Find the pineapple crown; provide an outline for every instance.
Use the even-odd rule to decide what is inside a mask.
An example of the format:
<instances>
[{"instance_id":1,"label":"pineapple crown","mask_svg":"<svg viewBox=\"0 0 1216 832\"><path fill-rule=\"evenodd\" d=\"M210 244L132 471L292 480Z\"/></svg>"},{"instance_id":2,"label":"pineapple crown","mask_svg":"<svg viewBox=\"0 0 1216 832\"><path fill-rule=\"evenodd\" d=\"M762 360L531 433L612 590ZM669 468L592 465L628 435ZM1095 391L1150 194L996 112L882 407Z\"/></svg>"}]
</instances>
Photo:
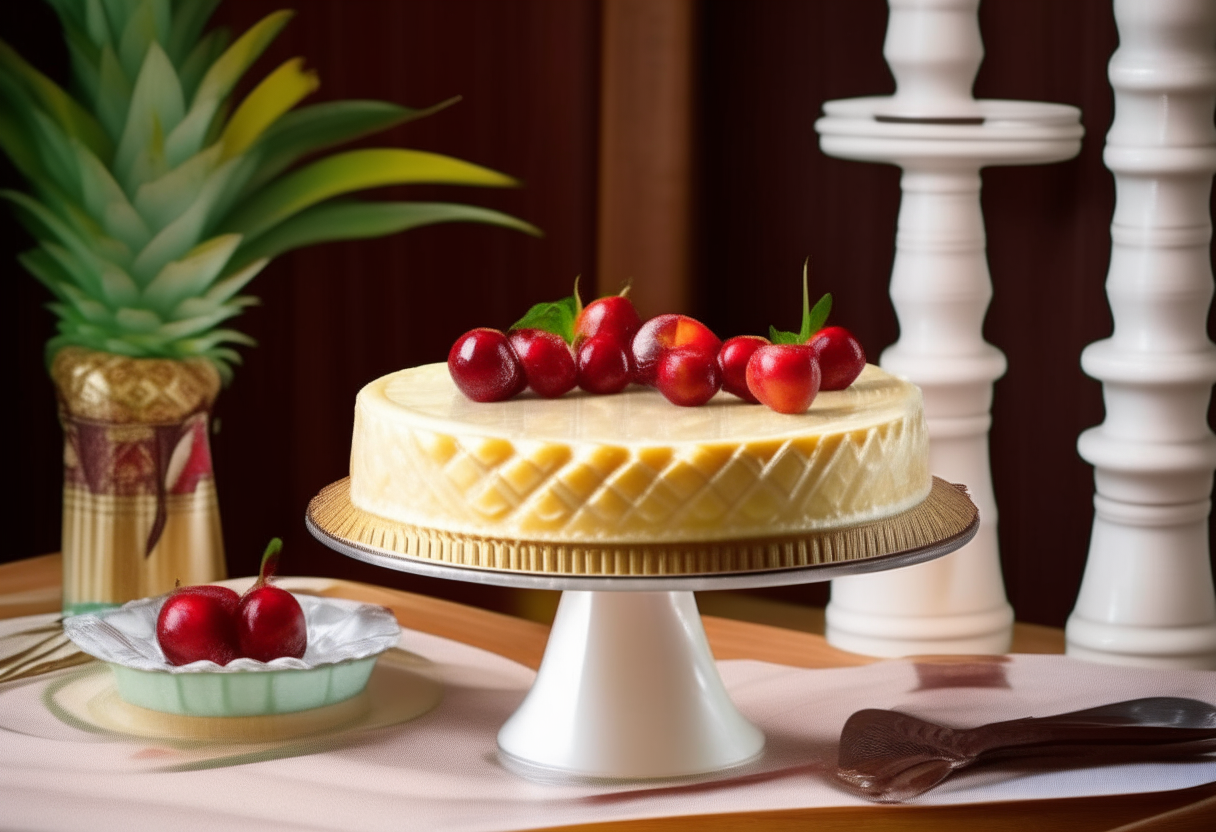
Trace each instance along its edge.
<instances>
[{"instance_id":1,"label":"pineapple crown","mask_svg":"<svg viewBox=\"0 0 1216 832\"><path fill-rule=\"evenodd\" d=\"M415 183L509 186L516 183L503 174L444 155L398 148L359 149L318 156L316 152L435 112L452 101L419 111L385 102L354 100L296 106L318 87L318 77L296 57L271 70L240 102L233 101L235 85L289 21L292 11L271 13L234 40L224 28L203 31L220 0L47 0L59 17L70 53L75 98L0 41L0 145L30 186L30 192L0 191L38 243L18 259L52 293L59 333L48 343L48 355L69 344L135 357L209 357L227 379L240 357L232 345L254 343L247 335L221 325L258 300L240 292L274 256L311 243L381 236L436 222L473 220L539 234L530 224L496 211L462 204L357 200L350 193L381 186Z\"/></svg>"}]
</instances>

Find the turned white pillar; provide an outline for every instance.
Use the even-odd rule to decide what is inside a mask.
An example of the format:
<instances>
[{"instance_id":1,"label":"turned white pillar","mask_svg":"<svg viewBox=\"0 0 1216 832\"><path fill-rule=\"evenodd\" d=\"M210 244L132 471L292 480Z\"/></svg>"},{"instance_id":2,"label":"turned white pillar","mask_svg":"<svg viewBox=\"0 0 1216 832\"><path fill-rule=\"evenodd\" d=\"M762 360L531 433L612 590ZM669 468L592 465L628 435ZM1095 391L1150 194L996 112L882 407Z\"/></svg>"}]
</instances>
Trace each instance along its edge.
<instances>
[{"instance_id":1,"label":"turned white pillar","mask_svg":"<svg viewBox=\"0 0 1216 832\"><path fill-rule=\"evenodd\" d=\"M1080 456L1095 466L1095 514L1088 558L1078 599L1066 629L1068 655L1104 662L1148 666L1216 669L1216 604L1209 557L1208 525L1216 440L1207 423L1207 409L1216 372L1216 347L1207 339L1206 324L1212 296L1210 189L1216 166L1216 131L1213 127L1216 77L1216 3L1211 0L1116 0L1114 7L1120 42L1108 68L1115 95L1115 118L1107 137L1104 160L1115 176L1116 192L1107 293L1114 320L1113 336L1088 346L1081 357L1085 372L1103 383L1106 420L1080 435Z\"/></svg>"},{"instance_id":2,"label":"turned white pillar","mask_svg":"<svg viewBox=\"0 0 1216 832\"><path fill-rule=\"evenodd\" d=\"M1072 158L1079 150L1082 130L1076 108L1053 104L973 99L970 89L984 53L976 15L979 0L889 0L890 18L883 53L898 83L895 96L828 101L817 125L822 150L830 156L900 165L902 195L890 292L900 326L899 340L882 354L880 365L922 387L931 442L930 463L933 474L968 486L982 517L977 537L964 548L937 561L880 574L834 580L827 612L827 640L836 647L869 655L894 656L930 653L999 653L1009 650L1013 619L1002 581L988 446L993 383L1006 369L1004 354L983 339L982 324L992 295L980 199L980 169L989 165L1038 164Z\"/></svg>"}]
</instances>

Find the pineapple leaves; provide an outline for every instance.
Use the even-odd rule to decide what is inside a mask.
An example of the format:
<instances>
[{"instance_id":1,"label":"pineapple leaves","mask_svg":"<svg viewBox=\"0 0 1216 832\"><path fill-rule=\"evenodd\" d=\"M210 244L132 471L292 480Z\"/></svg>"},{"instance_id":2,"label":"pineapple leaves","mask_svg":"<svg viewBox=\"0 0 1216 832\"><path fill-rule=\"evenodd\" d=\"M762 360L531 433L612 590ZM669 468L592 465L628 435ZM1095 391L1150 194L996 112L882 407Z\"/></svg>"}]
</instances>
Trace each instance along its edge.
<instances>
[{"instance_id":1,"label":"pineapple leaves","mask_svg":"<svg viewBox=\"0 0 1216 832\"><path fill-rule=\"evenodd\" d=\"M58 299L66 301L67 297L65 286L71 282L71 278L53 258L42 248L35 248L18 255L18 260L34 277L51 291Z\"/></svg>"},{"instance_id":2,"label":"pineapple leaves","mask_svg":"<svg viewBox=\"0 0 1216 832\"><path fill-rule=\"evenodd\" d=\"M260 162L257 171L245 186L245 192L252 192L271 180L304 156L322 149L356 139L426 115L444 108L458 100L454 98L426 110L414 110L386 102L353 100L321 103L289 112L268 129L251 152L258 155Z\"/></svg>"},{"instance_id":3,"label":"pineapple leaves","mask_svg":"<svg viewBox=\"0 0 1216 832\"><path fill-rule=\"evenodd\" d=\"M229 363L239 365L243 363L241 355L231 348L213 347L203 351L199 354L213 361L220 373L222 381L226 384L230 382L233 374ZM255 346L257 342L250 338L250 346Z\"/></svg>"},{"instance_id":4,"label":"pineapple leaves","mask_svg":"<svg viewBox=\"0 0 1216 832\"><path fill-rule=\"evenodd\" d=\"M255 342L222 324L258 300L242 293L273 256L319 242L377 237L440 222L477 222L540 235L534 226L495 210L462 204L358 201L348 196L364 189L415 183L509 186L517 183L501 173L439 154L401 149L362 149L322 156L327 149L435 112L456 102L455 98L422 110L379 101L338 101L299 107L320 82L299 58L286 61L253 85L242 101L233 93L294 12L271 13L235 39L222 27L204 31L221 0L46 0L61 22L78 101L0 41L0 147L30 185L26 192L0 191L40 244L18 259L50 291L59 334L48 342L48 355L68 344L135 357L207 357L227 380L240 356L233 347Z\"/></svg>"},{"instance_id":5,"label":"pineapple leaves","mask_svg":"<svg viewBox=\"0 0 1216 832\"><path fill-rule=\"evenodd\" d=\"M256 299L251 297L231 299L253 279L269 262L269 258L261 258L219 280L215 283L202 295L185 299L174 311L174 317L184 317L202 314L205 310L226 302L236 303L242 306L256 304Z\"/></svg>"},{"instance_id":6,"label":"pineapple leaves","mask_svg":"<svg viewBox=\"0 0 1216 832\"><path fill-rule=\"evenodd\" d=\"M114 40L104 4L101 0L84 0L84 25L91 39L97 44L110 43Z\"/></svg>"},{"instance_id":7,"label":"pineapple leaves","mask_svg":"<svg viewBox=\"0 0 1216 832\"><path fill-rule=\"evenodd\" d=\"M238 232L252 239L293 215L326 199L359 190L401 184L432 183L494 186L509 186L515 184L513 179L497 172L449 157L427 152L401 149L365 149L336 154L317 161L272 183L251 199L225 222L226 230Z\"/></svg>"},{"instance_id":8,"label":"pineapple leaves","mask_svg":"<svg viewBox=\"0 0 1216 832\"><path fill-rule=\"evenodd\" d=\"M240 305L225 305L199 316L179 320L159 325L156 330L158 334L169 340L178 340L200 335L215 329L218 324L237 315L242 311Z\"/></svg>"},{"instance_id":9,"label":"pineapple leaves","mask_svg":"<svg viewBox=\"0 0 1216 832\"><path fill-rule=\"evenodd\" d=\"M106 298L111 304L122 305L131 305L140 302L140 290L132 278L122 270L116 267L111 267L102 272L101 277L102 289Z\"/></svg>"},{"instance_id":10,"label":"pineapple leaves","mask_svg":"<svg viewBox=\"0 0 1216 832\"><path fill-rule=\"evenodd\" d=\"M63 302L65 308L72 310L75 320L86 321L103 326L113 321L114 311L120 304L119 300L101 298L97 289L90 285L91 279L82 281L79 276L80 264L67 252L53 245L45 245L41 248L28 251L19 256L19 261Z\"/></svg>"},{"instance_id":11,"label":"pineapple leaves","mask_svg":"<svg viewBox=\"0 0 1216 832\"><path fill-rule=\"evenodd\" d=\"M18 215L31 233L42 241L54 240L98 272L102 270L106 259L98 255L97 249L86 236L81 234L78 224L66 221L41 203L22 193L9 190L0 191L0 197L8 200L18 207Z\"/></svg>"},{"instance_id":12,"label":"pineapple leaves","mask_svg":"<svg viewBox=\"0 0 1216 832\"><path fill-rule=\"evenodd\" d=\"M213 30L206 35L194 47L184 61L180 65L179 77L187 100L193 100L199 84L207 70L228 47L231 41L230 31L222 27Z\"/></svg>"},{"instance_id":13,"label":"pineapple leaves","mask_svg":"<svg viewBox=\"0 0 1216 832\"><path fill-rule=\"evenodd\" d=\"M351 200L336 200L318 205L292 217L238 250L233 262L239 265L261 258L273 258L293 249L322 242L380 237L427 225L448 222L479 222L510 228L541 237L540 229L504 213L480 207L460 204L412 202L367 202Z\"/></svg>"},{"instance_id":14,"label":"pineapple leaves","mask_svg":"<svg viewBox=\"0 0 1216 832\"><path fill-rule=\"evenodd\" d=\"M222 235L208 240L194 248L184 257L166 264L146 288L143 294L144 303L167 317L181 303L189 297L203 295L223 270L240 242L240 235Z\"/></svg>"},{"instance_id":15,"label":"pineapple leaves","mask_svg":"<svg viewBox=\"0 0 1216 832\"><path fill-rule=\"evenodd\" d=\"M243 34L214 61L204 75L191 103L189 113L168 136L166 147L170 167L201 150L213 120L222 104L244 73L261 54L292 16L292 12L285 10L268 15Z\"/></svg>"},{"instance_id":16,"label":"pineapple leaves","mask_svg":"<svg viewBox=\"0 0 1216 832\"><path fill-rule=\"evenodd\" d=\"M284 63L262 81L244 100L232 116L220 138L223 149L223 157L228 158L242 154L262 135L267 128L305 97L317 89L320 81L315 72L303 70L303 59L297 58Z\"/></svg>"},{"instance_id":17,"label":"pineapple leaves","mask_svg":"<svg viewBox=\"0 0 1216 832\"><path fill-rule=\"evenodd\" d=\"M71 286L84 292L106 305L115 306L124 301L120 299L112 299L107 295L105 282L100 273L101 269L95 268L93 264L81 259L62 246L49 241L44 241L41 248L67 279L66 285Z\"/></svg>"},{"instance_id":18,"label":"pineapple leaves","mask_svg":"<svg viewBox=\"0 0 1216 832\"><path fill-rule=\"evenodd\" d=\"M117 137L122 133L131 101L132 91L131 81L121 68L114 50L108 45L101 50L99 66L95 109L109 136ZM109 159L112 154L102 157Z\"/></svg>"},{"instance_id":19,"label":"pineapple leaves","mask_svg":"<svg viewBox=\"0 0 1216 832\"><path fill-rule=\"evenodd\" d=\"M217 345L223 343L235 343L252 346L256 344L256 341L243 333L230 329L219 329L211 331L205 335L182 343L182 347L186 349L191 353L196 352L204 353L212 349Z\"/></svg>"},{"instance_id":20,"label":"pineapple leaves","mask_svg":"<svg viewBox=\"0 0 1216 832\"><path fill-rule=\"evenodd\" d=\"M170 262L183 256L201 241L216 203L224 193L227 181L240 160L234 159L220 166L206 181L196 195L195 199L183 214L162 229L138 255L133 266L133 276L145 286Z\"/></svg>"},{"instance_id":21,"label":"pineapple leaves","mask_svg":"<svg viewBox=\"0 0 1216 832\"><path fill-rule=\"evenodd\" d=\"M99 220L105 232L123 243L130 250L137 251L142 249L151 237L151 229L128 199L125 193L107 168L81 144L76 143L74 147L80 178L82 206L89 215Z\"/></svg>"},{"instance_id":22,"label":"pineapple leaves","mask_svg":"<svg viewBox=\"0 0 1216 832\"><path fill-rule=\"evenodd\" d=\"M266 131L263 143L272 154L293 154L293 160L307 153L378 132L393 126L423 118L448 108L461 100L458 95L430 107L418 109L376 100L350 100L326 102L297 109L285 115Z\"/></svg>"},{"instance_id":23,"label":"pineapple leaves","mask_svg":"<svg viewBox=\"0 0 1216 832\"><path fill-rule=\"evenodd\" d=\"M193 104L198 105L200 99L218 101L228 95L244 73L274 39L294 14L291 10L282 10L266 16L241 36L212 64L203 78Z\"/></svg>"},{"instance_id":24,"label":"pineapple leaves","mask_svg":"<svg viewBox=\"0 0 1216 832\"><path fill-rule=\"evenodd\" d=\"M76 312L80 320L104 326L112 320L112 314L105 306L71 284L64 284L62 287L64 295L67 299L67 305Z\"/></svg>"},{"instance_id":25,"label":"pineapple leaves","mask_svg":"<svg viewBox=\"0 0 1216 832\"><path fill-rule=\"evenodd\" d=\"M176 66L181 66L187 58L191 46L198 42L203 29L219 4L220 0L189 0L182 2L175 2L174 14L168 38L163 44L166 52Z\"/></svg>"},{"instance_id":26,"label":"pineapple leaves","mask_svg":"<svg viewBox=\"0 0 1216 832\"><path fill-rule=\"evenodd\" d=\"M169 19L171 14L169 0L119 0L128 9L125 22L115 20L115 28L121 27L121 34L118 44L118 55L122 66L129 77L134 77L139 73L152 44L160 45L167 39Z\"/></svg>"},{"instance_id":27,"label":"pineapple leaves","mask_svg":"<svg viewBox=\"0 0 1216 832\"><path fill-rule=\"evenodd\" d=\"M95 105L97 101L100 78L100 51L88 38L86 33L73 23L65 19L63 25L74 77L86 96L88 101Z\"/></svg>"},{"instance_id":28,"label":"pineapple leaves","mask_svg":"<svg viewBox=\"0 0 1216 832\"><path fill-rule=\"evenodd\" d=\"M123 133L115 154L114 165L116 178L123 183L128 193L134 192L147 177L164 173L160 169L168 160L148 166L141 164L151 146L163 143L165 133L174 129L183 119L185 108L182 91L175 69L158 43L153 42L148 48L136 81Z\"/></svg>"},{"instance_id":29,"label":"pineapple leaves","mask_svg":"<svg viewBox=\"0 0 1216 832\"><path fill-rule=\"evenodd\" d=\"M41 168L36 147L27 130L21 128L1 99L0 101L0 148L6 153L17 169L28 180L37 181L46 175Z\"/></svg>"},{"instance_id":30,"label":"pineapple leaves","mask_svg":"<svg viewBox=\"0 0 1216 832\"><path fill-rule=\"evenodd\" d=\"M151 310L140 308L121 308L114 314L114 322L120 332L127 332L135 335L153 333L162 327L162 319Z\"/></svg>"},{"instance_id":31,"label":"pineapple leaves","mask_svg":"<svg viewBox=\"0 0 1216 832\"><path fill-rule=\"evenodd\" d=\"M29 64L5 42L0 41L0 69L15 81L32 102L37 102L37 108L45 110L66 134L80 139L98 155L107 159L112 151L111 142L95 118L57 85Z\"/></svg>"},{"instance_id":32,"label":"pineapple leaves","mask_svg":"<svg viewBox=\"0 0 1216 832\"><path fill-rule=\"evenodd\" d=\"M142 184L134 194L134 207L150 226L161 228L173 222L194 204L208 179L216 169L221 148L211 147L193 157L157 179Z\"/></svg>"},{"instance_id":33,"label":"pineapple leaves","mask_svg":"<svg viewBox=\"0 0 1216 832\"><path fill-rule=\"evenodd\" d=\"M56 274L71 291L78 291L111 309L139 303L141 294L139 288L128 274L115 264L107 263L99 265L82 260L60 245L45 240L40 248L27 252L27 256L42 264L45 269L53 266Z\"/></svg>"}]
</instances>

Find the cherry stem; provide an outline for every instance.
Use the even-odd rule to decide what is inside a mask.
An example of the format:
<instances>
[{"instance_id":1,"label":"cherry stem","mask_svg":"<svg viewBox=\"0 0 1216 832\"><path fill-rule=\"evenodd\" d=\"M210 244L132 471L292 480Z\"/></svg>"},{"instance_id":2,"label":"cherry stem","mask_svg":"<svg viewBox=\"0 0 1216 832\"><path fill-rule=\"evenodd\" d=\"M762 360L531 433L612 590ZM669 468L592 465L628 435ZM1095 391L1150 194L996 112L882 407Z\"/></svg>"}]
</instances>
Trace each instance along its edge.
<instances>
[{"instance_id":1,"label":"cherry stem","mask_svg":"<svg viewBox=\"0 0 1216 832\"><path fill-rule=\"evenodd\" d=\"M811 325L808 283L808 277L809 255L804 262L802 277L802 324L800 334L800 343L807 343L811 334L809 330Z\"/></svg>"},{"instance_id":2,"label":"cherry stem","mask_svg":"<svg viewBox=\"0 0 1216 832\"><path fill-rule=\"evenodd\" d=\"M579 291L579 283L582 275L577 275L574 282L573 297L575 301L575 311L574 316L576 321L583 309L583 305Z\"/></svg>"},{"instance_id":3,"label":"cherry stem","mask_svg":"<svg viewBox=\"0 0 1216 832\"><path fill-rule=\"evenodd\" d=\"M799 336L799 343L807 343L823 327L830 313L832 305L832 297L830 293L825 293L812 308L809 303L808 276L809 257L804 261L803 276L803 307L802 326Z\"/></svg>"},{"instance_id":4,"label":"cherry stem","mask_svg":"<svg viewBox=\"0 0 1216 832\"><path fill-rule=\"evenodd\" d=\"M277 570L282 544L281 539L276 537L271 540L267 546L262 557L259 574L255 587L264 586Z\"/></svg>"}]
</instances>

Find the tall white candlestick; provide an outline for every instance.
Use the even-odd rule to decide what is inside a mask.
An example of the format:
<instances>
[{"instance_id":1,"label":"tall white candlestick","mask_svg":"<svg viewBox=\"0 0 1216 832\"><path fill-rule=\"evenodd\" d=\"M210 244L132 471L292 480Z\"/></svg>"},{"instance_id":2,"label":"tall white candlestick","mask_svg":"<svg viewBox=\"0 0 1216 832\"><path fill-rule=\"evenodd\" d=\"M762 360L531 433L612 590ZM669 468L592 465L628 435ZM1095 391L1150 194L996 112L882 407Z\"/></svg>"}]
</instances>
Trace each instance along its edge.
<instances>
[{"instance_id":1,"label":"tall white candlestick","mask_svg":"<svg viewBox=\"0 0 1216 832\"><path fill-rule=\"evenodd\" d=\"M900 339L881 355L884 367L915 382L923 389L931 443L930 465L935 475L967 485L982 515L980 532L968 546L934 562L880 574L837 579L827 611L827 639L836 647L883 657L923 653L999 653L1009 650L1013 619L1001 576L988 443L993 384L1007 366L1003 354L982 338L982 324L992 295L980 199L980 168L989 165L1041 164L1073 157L1079 150L1082 130L1076 108L1031 102L974 100L970 89L983 54L976 14L979 0L890 0L890 20L883 52L897 80L896 96L825 102L825 116L817 123L822 151L832 156L900 165L904 172L891 294L900 325Z\"/></svg>"},{"instance_id":2,"label":"tall white candlestick","mask_svg":"<svg viewBox=\"0 0 1216 832\"><path fill-rule=\"evenodd\" d=\"M1216 129L1212 128L1216 93L1216 5L1209 0L1116 0L1114 6L1121 44L1110 61L1109 74L1115 93L1115 118L1107 137L1104 161L1115 177L1116 197L1107 293L1114 319L1113 336L1086 347L1081 360L1086 373L1103 382L1105 422L1082 433L1078 445L1082 457L1095 466L1095 514L1088 558L1078 601L1065 629L1069 655L1112 663L1168 667L1216 668L1216 603L1209 557L1208 525L1216 440L1207 423L1207 409L1216 372L1216 348L1207 337L1206 324L1212 296L1210 189L1216 166Z\"/></svg>"}]
</instances>

